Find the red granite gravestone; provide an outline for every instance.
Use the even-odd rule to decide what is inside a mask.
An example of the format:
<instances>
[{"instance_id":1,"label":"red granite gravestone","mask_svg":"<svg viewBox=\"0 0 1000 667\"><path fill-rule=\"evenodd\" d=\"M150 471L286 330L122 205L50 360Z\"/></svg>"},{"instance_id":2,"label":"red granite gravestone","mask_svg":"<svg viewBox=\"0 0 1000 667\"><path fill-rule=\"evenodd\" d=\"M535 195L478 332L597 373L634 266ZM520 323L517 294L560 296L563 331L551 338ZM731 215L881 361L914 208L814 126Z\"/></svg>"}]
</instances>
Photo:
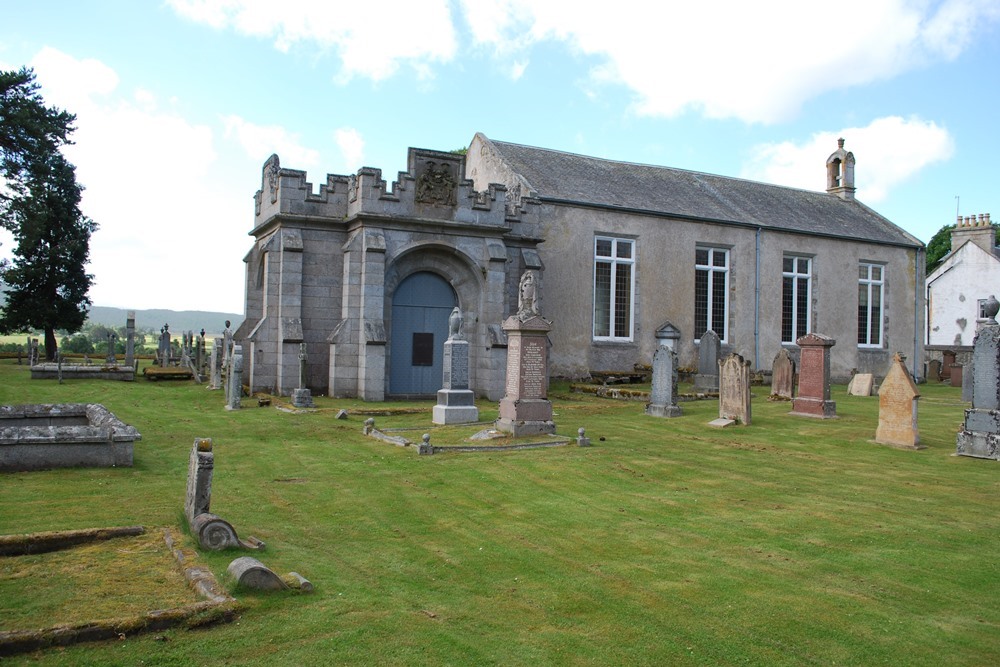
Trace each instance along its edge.
<instances>
[{"instance_id":1,"label":"red granite gravestone","mask_svg":"<svg viewBox=\"0 0 1000 667\"><path fill-rule=\"evenodd\" d=\"M798 396L793 399L791 414L822 418L836 418L835 402L830 399L830 352L836 341L821 334L811 333L796 340L801 349L799 371Z\"/></svg>"}]
</instances>

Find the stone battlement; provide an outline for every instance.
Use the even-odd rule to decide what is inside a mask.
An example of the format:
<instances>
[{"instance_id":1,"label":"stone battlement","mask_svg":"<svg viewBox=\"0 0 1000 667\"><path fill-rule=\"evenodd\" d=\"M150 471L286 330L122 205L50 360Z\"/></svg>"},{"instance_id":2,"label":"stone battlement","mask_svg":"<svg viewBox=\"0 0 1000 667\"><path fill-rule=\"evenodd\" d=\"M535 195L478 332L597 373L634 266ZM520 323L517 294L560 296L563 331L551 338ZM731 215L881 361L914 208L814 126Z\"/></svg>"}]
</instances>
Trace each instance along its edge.
<instances>
[{"instance_id":1,"label":"stone battlement","mask_svg":"<svg viewBox=\"0 0 1000 667\"><path fill-rule=\"evenodd\" d=\"M401 172L389 188L379 169L364 167L351 175L329 174L316 192L305 171L283 168L277 155L271 155L262 168L262 185L255 195L255 228L265 224L277 216L287 216L344 221L361 216L396 217L500 228L517 227L519 223L537 221L539 201L507 190L506 185L490 183L484 191L475 191L472 180L465 178L465 156L460 154L409 148L407 171Z\"/></svg>"}]
</instances>

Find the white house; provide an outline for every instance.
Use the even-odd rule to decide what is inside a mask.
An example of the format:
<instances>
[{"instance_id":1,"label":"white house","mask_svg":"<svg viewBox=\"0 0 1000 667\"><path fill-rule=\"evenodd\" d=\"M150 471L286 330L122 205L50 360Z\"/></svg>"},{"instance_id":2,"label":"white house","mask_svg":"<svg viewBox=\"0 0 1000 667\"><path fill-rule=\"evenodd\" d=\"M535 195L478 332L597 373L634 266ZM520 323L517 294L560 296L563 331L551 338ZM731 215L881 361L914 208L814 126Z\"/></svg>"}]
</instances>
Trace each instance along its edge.
<instances>
[{"instance_id":1,"label":"white house","mask_svg":"<svg viewBox=\"0 0 1000 667\"><path fill-rule=\"evenodd\" d=\"M1000 295L1000 248L995 247L995 232L988 213L959 219L951 238L951 251L926 279L927 324L926 345L929 354L933 357L942 350L961 351L963 347L971 349L977 328L977 320L983 318L982 306L991 295Z\"/></svg>"}]
</instances>

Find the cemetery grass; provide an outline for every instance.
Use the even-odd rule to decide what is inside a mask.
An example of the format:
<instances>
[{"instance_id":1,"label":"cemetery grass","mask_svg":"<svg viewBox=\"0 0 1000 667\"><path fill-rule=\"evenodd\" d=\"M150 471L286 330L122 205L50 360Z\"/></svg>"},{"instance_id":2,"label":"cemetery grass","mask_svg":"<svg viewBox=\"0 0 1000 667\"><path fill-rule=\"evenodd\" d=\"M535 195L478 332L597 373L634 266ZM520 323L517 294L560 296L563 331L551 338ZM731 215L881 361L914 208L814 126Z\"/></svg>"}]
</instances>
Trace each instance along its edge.
<instances>
[{"instance_id":1,"label":"cemetery grass","mask_svg":"<svg viewBox=\"0 0 1000 667\"><path fill-rule=\"evenodd\" d=\"M482 427L431 429L431 401L373 405L351 400L316 399L321 411L296 415L244 399L245 410L227 413L220 394L190 383L29 381L26 367L0 360L0 402L100 402L142 433L133 468L0 474L0 534L142 524L149 529L172 525L179 534L188 455L195 437L213 437L217 453L211 510L232 523L241 536L255 535L268 544L255 556L280 574L295 570L310 579L317 589L311 594L234 592L243 607L235 623L195 631L182 629L33 653L10 661L53 665L188 664L736 664L978 665L992 663L1000 655L1000 470L995 462L951 456L962 417L960 390L942 385L921 385L920 429L924 451L902 450L874 444L878 399L847 396L842 386L833 388L839 419L826 421L788 416L789 404L766 401L767 388L754 388L752 425L713 430L705 424L717 415L717 402L684 402L676 420L644 417L642 402L617 402L571 392L558 382L551 389L559 434L574 437L583 425L594 447L418 456L413 447L398 447L363 437L361 410L422 407L424 411L375 417L377 428L412 427L415 442L426 428L434 444L449 444ZM42 611L16 623L52 624L65 605L77 604L60 585L0 588L6 598L0 607L25 608L43 598ZM225 570L240 552L199 552L199 559L227 584ZM484 422L496 417L496 404L478 404ZM87 620L77 605L59 622ZM135 589L157 588L159 584L135 580ZM348 420L335 420L336 409L347 408Z\"/></svg>"}]
</instances>

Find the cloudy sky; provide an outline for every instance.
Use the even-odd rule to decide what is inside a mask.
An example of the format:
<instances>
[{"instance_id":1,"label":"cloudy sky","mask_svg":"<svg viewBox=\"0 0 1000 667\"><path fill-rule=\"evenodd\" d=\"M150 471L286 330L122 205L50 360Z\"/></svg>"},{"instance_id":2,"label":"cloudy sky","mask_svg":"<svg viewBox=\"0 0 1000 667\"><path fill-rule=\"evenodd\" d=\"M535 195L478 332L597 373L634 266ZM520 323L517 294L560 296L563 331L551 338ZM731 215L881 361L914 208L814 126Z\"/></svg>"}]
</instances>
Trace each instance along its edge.
<instances>
[{"instance_id":1,"label":"cloudy sky","mask_svg":"<svg viewBox=\"0 0 1000 667\"><path fill-rule=\"evenodd\" d=\"M585 0L388 0L376 3L306 0L78 0L0 0L0 70L33 66L46 100L78 115L75 143L67 152L85 189L84 212L101 225L90 246L96 306L243 311L243 257L251 246L254 192L260 187L262 165L271 153L279 153L282 166L307 170L313 183L366 166L380 168L389 182L405 167L407 146L445 150L466 147L477 130L494 139L622 160L676 167L818 190L825 188L825 161L842 135L857 158L857 197L925 242L957 214L1000 213L1000 166L1000 3L996 0L841 0L831 4L796 0L634 1L623 5Z\"/></svg>"}]
</instances>

